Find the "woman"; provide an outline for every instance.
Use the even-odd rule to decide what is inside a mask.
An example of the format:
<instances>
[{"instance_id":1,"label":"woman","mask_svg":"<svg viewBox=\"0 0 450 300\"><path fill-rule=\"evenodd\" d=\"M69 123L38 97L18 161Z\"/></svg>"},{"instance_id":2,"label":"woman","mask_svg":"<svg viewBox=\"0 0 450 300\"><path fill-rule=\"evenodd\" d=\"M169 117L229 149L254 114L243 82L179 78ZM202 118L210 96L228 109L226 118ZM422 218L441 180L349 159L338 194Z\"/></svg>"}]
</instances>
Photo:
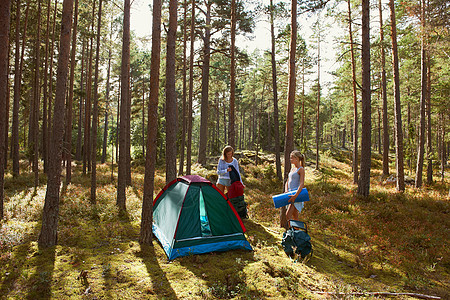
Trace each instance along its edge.
<instances>
[{"instance_id":1,"label":"woman","mask_svg":"<svg viewBox=\"0 0 450 300\"><path fill-rule=\"evenodd\" d=\"M290 155L290 161L292 165L293 165L289 174L288 180L285 186L285 192L294 191L295 189L296 193L290 197L289 202L290 203L287 208L286 217L287 221L292 220L290 219L298 220L299 213L300 213L304 205L304 202L295 202L295 200L300 193L304 186L305 172L304 168L305 164L305 158L303 154L297 150L293 150Z\"/></svg>"},{"instance_id":2,"label":"woman","mask_svg":"<svg viewBox=\"0 0 450 300\"><path fill-rule=\"evenodd\" d=\"M227 188L231 185L230 172L232 170L230 166L233 166L238 173L240 178L239 168L238 161L233 157L234 153L234 149L230 146L227 146L223 149L221 158L219 158L217 169L217 174L219 175L217 183L217 187L225 194L225 188ZM242 178L241 181L242 183Z\"/></svg>"}]
</instances>

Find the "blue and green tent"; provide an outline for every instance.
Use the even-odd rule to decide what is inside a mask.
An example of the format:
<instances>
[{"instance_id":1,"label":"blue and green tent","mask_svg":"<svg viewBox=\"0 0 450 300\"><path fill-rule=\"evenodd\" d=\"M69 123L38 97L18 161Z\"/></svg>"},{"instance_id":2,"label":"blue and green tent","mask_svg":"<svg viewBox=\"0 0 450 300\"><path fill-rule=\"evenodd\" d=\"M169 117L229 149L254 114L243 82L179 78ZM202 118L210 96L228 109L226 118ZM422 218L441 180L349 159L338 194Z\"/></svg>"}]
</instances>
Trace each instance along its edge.
<instances>
[{"instance_id":1,"label":"blue and green tent","mask_svg":"<svg viewBox=\"0 0 450 300\"><path fill-rule=\"evenodd\" d=\"M153 204L153 232L160 242L170 260L183 256L236 249L253 250L244 235L246 230L242 221L233 206L224 194L214 185L203 177L196 175L188 175L176 179L166 185L156 197Z\"/></svg>"}]
</instances>

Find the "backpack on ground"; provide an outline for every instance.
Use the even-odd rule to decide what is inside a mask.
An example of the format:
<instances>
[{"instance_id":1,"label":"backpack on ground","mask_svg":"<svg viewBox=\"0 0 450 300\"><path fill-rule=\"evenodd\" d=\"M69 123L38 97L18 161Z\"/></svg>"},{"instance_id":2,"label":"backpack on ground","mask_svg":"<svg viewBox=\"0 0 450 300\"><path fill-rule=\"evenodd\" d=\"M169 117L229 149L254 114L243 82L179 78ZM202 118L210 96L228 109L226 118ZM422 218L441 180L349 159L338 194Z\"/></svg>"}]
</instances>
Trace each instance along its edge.
<instances>
[{"instance_id":1,"label":"backpack on ground","mask_svg":"<svg viewBox=\"0 0 450 300\"><path fill-rule=\"evenodd\" d=\"M303 260L311 257L313 252L311 243L310 241L311 239L308 233L306 223L301 221L291 220L289 222L289 228L283 235L282 241L282 245L283 249L288 256L294 259L296 255L300 255Z\"/></svg>"}]
</instances>

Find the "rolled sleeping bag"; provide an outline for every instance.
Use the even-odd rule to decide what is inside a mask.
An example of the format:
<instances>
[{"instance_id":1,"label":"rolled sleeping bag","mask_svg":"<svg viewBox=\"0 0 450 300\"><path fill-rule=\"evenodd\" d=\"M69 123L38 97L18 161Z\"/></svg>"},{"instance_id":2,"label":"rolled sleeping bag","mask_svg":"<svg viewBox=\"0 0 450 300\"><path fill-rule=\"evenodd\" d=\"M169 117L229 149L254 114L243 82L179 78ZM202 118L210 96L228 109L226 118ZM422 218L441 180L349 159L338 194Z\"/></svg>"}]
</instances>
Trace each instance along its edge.
<instances>
[{"instance_id":1,"label":"rolled sleeping bag","mask_svg":"<svg viewBox=\"0 0 450 300\"><path fill-rule=\"evenodd\" d=\"M272 196L274 203L275 208L279 208L283 206L285 206L289 204L289 198L295 194L296 190L288 192L285 193ZM303 188L295 200L295 202L305 202L310 200L308 192L306 188Z\"/></svg>"}]
</instances>

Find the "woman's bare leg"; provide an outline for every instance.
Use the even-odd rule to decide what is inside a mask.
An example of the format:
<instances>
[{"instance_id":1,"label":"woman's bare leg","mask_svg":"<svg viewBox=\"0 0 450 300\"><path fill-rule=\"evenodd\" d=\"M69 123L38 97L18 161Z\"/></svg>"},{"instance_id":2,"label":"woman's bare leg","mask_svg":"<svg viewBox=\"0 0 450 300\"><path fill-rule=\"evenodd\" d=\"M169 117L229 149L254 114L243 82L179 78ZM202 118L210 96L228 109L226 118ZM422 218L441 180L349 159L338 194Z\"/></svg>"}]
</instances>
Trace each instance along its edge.
<instances>
[{"instance_id":1,"label":"woman's bare leg","mask_svg":"<svg viewBox=\"0 0 450 300\"><path fill-rule=\"evenodd\" d=\"M225 193L225 186L219 183L217 183L217 186L219 190L221 190L222 193Z\"/></svg>"}]
</instances>

